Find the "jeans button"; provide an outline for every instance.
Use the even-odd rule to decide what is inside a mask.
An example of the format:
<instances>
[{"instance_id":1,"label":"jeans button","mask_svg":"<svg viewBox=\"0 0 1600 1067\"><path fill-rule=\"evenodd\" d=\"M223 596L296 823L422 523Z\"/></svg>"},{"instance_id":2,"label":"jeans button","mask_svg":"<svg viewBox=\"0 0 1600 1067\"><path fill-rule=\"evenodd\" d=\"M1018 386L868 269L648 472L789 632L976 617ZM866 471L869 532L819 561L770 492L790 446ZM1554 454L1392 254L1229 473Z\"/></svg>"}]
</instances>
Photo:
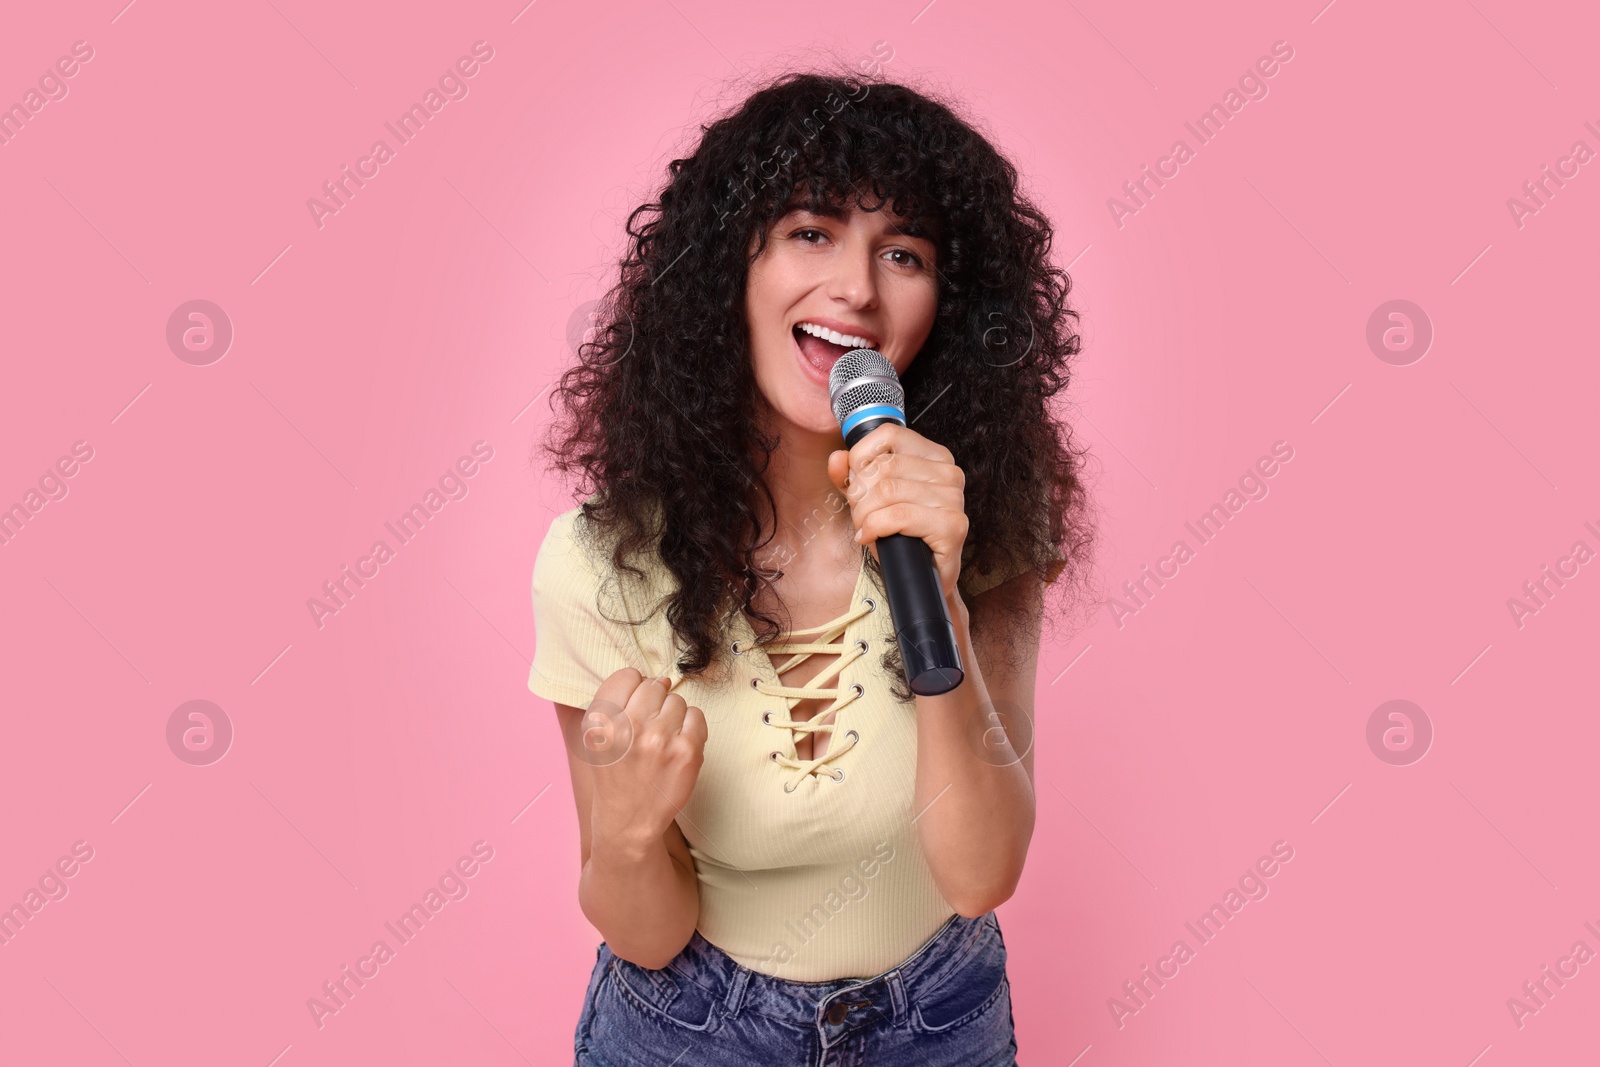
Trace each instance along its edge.
<instances>
[{"instance_id":1,"label":"jeans button","mask_svg":"<svg viewBox=\"0 0 1600 1067\"><path fill-rule=\"evenodd\" d=\"M870 1008L872 1003L869 998L864 1000L847 1002L843 1001L836 1001L829 1008L826 1014L826 1018L829 1023L836 1026L841 1024L849 1013L858 1008Z\"/></svg>"}]
</instances>

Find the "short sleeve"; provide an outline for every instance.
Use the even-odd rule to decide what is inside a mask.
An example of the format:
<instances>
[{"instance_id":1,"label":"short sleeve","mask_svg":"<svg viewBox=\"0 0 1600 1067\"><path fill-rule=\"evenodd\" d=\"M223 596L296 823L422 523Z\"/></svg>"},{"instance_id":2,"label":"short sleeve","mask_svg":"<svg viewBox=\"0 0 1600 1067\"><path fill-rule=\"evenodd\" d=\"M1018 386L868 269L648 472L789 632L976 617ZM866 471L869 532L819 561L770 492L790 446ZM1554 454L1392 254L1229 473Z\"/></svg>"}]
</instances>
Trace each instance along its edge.
<instances>
[{"instance_id":1,"label":"short sleeve","mask_svg":"<svg viewBox=\"0 0 1600 1067\"><path fill-rule=\"evenodd\" d=\"M618 670L631 666L648 676L647 664L632 626L615 620L634 617L615 595L603 596L604 575L588 548L573 535L580 510L573 509L554 519L536 557L531 581L536 645L527 686L535 694L553 702L581 708L588 705L605 679Z\"/></svg>"}]
</instances>

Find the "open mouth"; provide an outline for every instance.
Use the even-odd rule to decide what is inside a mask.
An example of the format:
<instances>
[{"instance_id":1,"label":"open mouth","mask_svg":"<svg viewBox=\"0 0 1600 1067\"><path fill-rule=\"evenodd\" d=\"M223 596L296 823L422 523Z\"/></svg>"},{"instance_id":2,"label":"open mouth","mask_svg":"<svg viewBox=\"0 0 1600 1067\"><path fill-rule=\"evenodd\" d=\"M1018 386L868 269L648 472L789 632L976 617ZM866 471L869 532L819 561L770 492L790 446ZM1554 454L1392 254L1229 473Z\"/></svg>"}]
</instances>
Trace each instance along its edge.
<instances>
[{"instance_id":1,"label":"open mouth","mask_svg":"<svg viewBox=\"0 0 1600 1067\"><path fill-rule=\"evenodd\" d=\"M792 332L798 347L805 360L820 371L826 373L841 356L854 349L869 348L873 343L870 339L848 334L844 334L807 322L800 322L794 326Z\"/></svg>"}]
</instances>

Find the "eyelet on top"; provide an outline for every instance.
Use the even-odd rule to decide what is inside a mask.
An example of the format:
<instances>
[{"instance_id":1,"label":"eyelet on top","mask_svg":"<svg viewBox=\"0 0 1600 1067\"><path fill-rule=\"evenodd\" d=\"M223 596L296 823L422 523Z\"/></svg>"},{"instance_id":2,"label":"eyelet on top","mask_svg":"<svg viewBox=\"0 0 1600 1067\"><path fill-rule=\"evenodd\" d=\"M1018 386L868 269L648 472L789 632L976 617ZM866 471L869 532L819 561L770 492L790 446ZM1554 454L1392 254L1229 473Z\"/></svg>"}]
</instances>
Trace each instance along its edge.
<instances>
[{"instance_id":1,"label":"eyelet on top","mask_svg":"<svg viewBox=\"0 0 1600 1067\"><path fill-rule=\"evenodd\" d=\"M762 713L762 722L769 725L773 724L771 719L772 713L771 709Z\"/></svg>"},{"instance_id":2,"label":"eyelet on top","mask_svg":"<svg viewBox=\"0 0 1600 1067\"><path fill-rule=\"evenodd\" d=\"M856 647L864 654L870 649L867 641L863 639L856 641Z\"/></svg>"},{"instance_id":3,"label":"eyelet on top","mask_svg":"<svg viewBox=\"0 0 1600 1067\"><path fill-rule=\"evenodd\" d=\"M858 699L864 695L864 687L858 683L852 685L852 688L855 692Z\"/></svg>"},{"instance_id":4,"label":"eyelet on top","mask_svg":"<svg viewBox=\"0 0 1600 1067\"><path fill-rule=\"evenodd\" d=\"M848 731L846 736L854 740L859 741L859 734L856 730L852 729Z\"/></svg>"},{"instance_id":5,"label":"eyelet on top","mask_svg":"<svg viewBox=\"0 0 1600 1067\"><path fill-rule=\"evenodd\" d=\"M751 682L751 688L754 689L758 687L760 683L761 679L758 677L752 677Z\"/></svg>"},{"instance_id":6,"label":"eyelet on top","mask_svg":"<svg viewBox=\"0 0 1600 1067\"><path fill-rule=\"evenodd\" d=\"M743 655L745 650L741 649L739 640L734 640L731 645L731 650L734 655Z\"/></svg>"},{"instance_id":7,"label":"eyelet on top","mask_svg":"<svg viewBox=\"0 0 1600 1067\"><path fill-rule=\"evenodd\" d=\"M835 781L838 782L844 780L845 774L844 768L834 768L829 776Z\"/></svg>"},{"instance_id":8,"label":"eyelet on top","mask_svg":"<svg viewBox=\"0 0 1600 1067\"><path fill-rule=\"evenodd\" d=\"M770 759L775 762L780 758L781 753L777 750L773 750L770 754Z\"/></svg>"},{"instance_id":9,"label":"eyelet on top","mask_svg":"<svg viewBox=\"0 0 1600 1067\"><path fill-rule=\"evenodd\" d=\"M870 597L863 598L863 602L869 605L869 611L876 611L877 603L875 599Z\"/></svg>"}]
</instances>

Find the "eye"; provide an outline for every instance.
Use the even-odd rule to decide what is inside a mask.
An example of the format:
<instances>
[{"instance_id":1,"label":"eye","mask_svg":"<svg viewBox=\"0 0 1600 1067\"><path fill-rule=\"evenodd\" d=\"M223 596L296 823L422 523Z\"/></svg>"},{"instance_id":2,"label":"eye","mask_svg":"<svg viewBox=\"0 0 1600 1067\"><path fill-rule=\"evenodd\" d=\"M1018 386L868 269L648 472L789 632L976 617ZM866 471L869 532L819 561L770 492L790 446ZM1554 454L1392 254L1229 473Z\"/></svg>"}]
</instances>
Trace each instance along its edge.
<instances>
[{"instance_id":1,"label":"eye","mask_svg":"<svg viewBox=\"0 0 1600 1067\"><path fill-rule=\"evenodd\" d=\"M907 258L900 260L896 260L896 265L919 268L923 266L923 260L914 253L904 249L893 249L887 254L891 256L902 256Z\"/></svg>"},{"instance_id":2,"label":"eye","mask_svg":"<svg viewBox=\"0 0 1600 1067\"><path fill-rule=\"evenodd\" d=\"M793 232L790 236L801 240L805 243L815 243L804 235L812 235L818 238L825 238L826 236L822 231L812 228L803 228Z\"/></svg>"}]
</instances>

